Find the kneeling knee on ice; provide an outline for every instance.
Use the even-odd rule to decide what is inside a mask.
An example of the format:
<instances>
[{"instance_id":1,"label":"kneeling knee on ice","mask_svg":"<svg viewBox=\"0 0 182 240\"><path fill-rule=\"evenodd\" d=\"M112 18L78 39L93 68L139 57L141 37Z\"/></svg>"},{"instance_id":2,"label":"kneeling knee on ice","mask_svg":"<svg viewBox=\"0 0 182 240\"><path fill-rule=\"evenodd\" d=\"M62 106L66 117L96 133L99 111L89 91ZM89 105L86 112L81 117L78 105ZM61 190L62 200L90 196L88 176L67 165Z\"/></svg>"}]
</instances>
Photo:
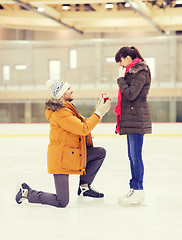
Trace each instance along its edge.
<instances>
[{"instance_id":1,"label":"kneeling knee on ice","mask_svg":"<svg viewBox=\"0 0 182 240\"><path fill-rule=\"evenodd\" d=\"M64 201L58 200L58 206L56 207L60 208L64 208L68 205L69 201Z\"/></svg>"},{"instance_id":2,"label":"kneeling knee on ice","mask_svg":"<svg viewBox=\"0 0 182 240\"><path fill-rule=\"evenodd\" d=\"M106 151L103 147L96 147L95 150L97 148L97 153L99 158L101 159L106 157Z\"/></svg>"},{"instance_id":3,"label":"kneeling knee on ice","mask_svg":"<svg viewBox=\"0 0 182 240\"><path fill-rule=\"evenodd\" d=\"M106 149L105 149L101 147L100 146L101 153L104 158L106 157Z\"/></svg>"}]
</instances>

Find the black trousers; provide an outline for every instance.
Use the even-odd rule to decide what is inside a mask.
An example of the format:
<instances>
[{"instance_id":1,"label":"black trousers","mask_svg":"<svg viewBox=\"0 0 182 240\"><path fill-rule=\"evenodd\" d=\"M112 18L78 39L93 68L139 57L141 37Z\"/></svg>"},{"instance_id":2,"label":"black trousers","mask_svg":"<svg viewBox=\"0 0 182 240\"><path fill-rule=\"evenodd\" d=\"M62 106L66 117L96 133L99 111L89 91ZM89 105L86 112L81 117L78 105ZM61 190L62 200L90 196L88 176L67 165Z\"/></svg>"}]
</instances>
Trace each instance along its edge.
<instances>
[{"instance_id":1,"label":"black trousers","mask_svg":"<svg viewBox=\"0 0 182 240\"><path fill-rule=\"evenodd\" d=\"M47 192L38 191L31 189L28 193L28 201L31 203L36 203L45 204L57 207L61 207L63 208L67 206L69 202L69 175L67 174L54 174L54 180L55 184L56 194L46 193ZM86 183L91 184L93 181L102 164L104 160L106 155L106 151L104 148L100 147L91 147L87 148L87 158L86 175L81 175L80 178L80 185Z\"/></svg>"}]
</instances>

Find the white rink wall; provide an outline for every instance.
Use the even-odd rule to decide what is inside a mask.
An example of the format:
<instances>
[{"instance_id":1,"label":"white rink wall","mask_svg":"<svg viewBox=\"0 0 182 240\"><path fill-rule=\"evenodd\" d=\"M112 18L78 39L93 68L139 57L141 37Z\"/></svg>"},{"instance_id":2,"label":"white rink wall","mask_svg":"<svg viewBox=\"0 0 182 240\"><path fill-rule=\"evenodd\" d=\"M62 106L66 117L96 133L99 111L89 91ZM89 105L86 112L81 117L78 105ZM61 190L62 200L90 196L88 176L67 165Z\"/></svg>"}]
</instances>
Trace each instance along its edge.
<instances>
[{"instance_id":1,"label":"white rink wall","mask_svg":"<svg viewBox=\"0 0 182 240\"><path fill-rule=\"evenodd\" d=\"M0 135L1 137L11 135L47 135L49 134L49 130L50 128L48 123L36 123L26 124L22 123L18 124L10 123L1 123L0 126ZM153 135L182 135L182 123L153 123L152 126L153 129L152 132ZM114 130L115 132L115 124L113 123L99 123L96 127L92 132L92 134L99 135L115 135Z\"/></svg>"}]
</instances>

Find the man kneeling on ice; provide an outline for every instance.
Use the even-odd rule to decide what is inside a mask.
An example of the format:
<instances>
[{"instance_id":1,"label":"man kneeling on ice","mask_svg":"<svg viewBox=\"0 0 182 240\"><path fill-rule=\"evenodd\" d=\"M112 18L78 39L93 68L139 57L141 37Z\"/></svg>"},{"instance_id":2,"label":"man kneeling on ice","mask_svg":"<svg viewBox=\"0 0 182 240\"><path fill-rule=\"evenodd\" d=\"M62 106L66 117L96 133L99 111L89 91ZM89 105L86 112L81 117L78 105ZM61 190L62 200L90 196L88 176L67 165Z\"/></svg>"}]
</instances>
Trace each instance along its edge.
<instances>
[{"instance_id":1,"label":"man kneeling on ice","mask_svg":"<svg viewBox=\"0 0 182 240\"><path fill-rule=\"evenodd\" d=\"M73 104L71 103L74 98L71 86L66 82L48 80L47 84L51 91L54 97L50 99L45 103L46 113L46 117L50 122L50 132L49 137L50 141L48 146L47 159L48 173L53 174L55 184L56 194L53 194L40 191L34 190L25 183L22 184L16 196L16 201L19 205L27 198L29 203L40 203L63 208L67 206L69 202L69 174L76 174L80 175L80 180L78 190L78 196L97 198L103 198L104 194L96 191L91 188L91 185L105 158L106 154L106 150L101 147L93 147L91 132L99 122L102 117L108 112L111 106L111 98L106 101L102 98L99 101L93 114L88 118L81 116Z\"/></svg>"}]
</instances>

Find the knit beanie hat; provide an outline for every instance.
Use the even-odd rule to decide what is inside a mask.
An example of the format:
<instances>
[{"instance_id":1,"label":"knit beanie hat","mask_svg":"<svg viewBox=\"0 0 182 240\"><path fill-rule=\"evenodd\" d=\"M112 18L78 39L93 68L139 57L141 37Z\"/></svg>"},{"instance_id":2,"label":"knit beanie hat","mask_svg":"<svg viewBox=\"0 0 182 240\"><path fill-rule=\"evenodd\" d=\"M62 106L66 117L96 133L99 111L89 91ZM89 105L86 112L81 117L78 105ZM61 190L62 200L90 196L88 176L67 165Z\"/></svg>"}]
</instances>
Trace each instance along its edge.
<instances>
[{"instance_id":1,"label":"knit beanie hat","mask_svg":"<svg viewBox=\"0 0 182 240\"><path fill-rule=\"evenodd\" d=\"M53 95L56 99L60 99L70 86L67 82L61 81L52 80L48 80L47 83L47 85L50 89Z\"/></svg>"}]
</instances>

